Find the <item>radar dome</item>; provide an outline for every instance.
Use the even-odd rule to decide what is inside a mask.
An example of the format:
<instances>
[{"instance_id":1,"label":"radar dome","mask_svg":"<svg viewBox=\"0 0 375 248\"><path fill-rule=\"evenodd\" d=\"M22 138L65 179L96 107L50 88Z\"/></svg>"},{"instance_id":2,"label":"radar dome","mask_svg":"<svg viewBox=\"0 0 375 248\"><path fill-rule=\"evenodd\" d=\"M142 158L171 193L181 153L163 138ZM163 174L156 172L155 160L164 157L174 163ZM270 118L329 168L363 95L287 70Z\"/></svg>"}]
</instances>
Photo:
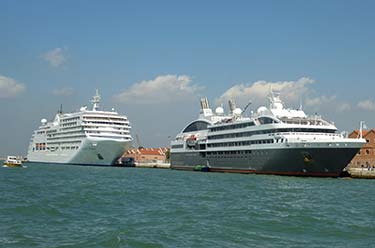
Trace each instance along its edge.
<instances>
[{"instance_id":1,"label":"radar dome","mask_svg":"<svg viewBox=\"0 0 375 248\"><path fill-rule=\"evenodd\" d=\"M266 108L268 107L262 106L258 108L257 111L258 114L261 114L269 110Z\"/></svg>"},{"instance_id":2,"label":"radar dome","mask_svg":"<svg viewBox=\"0 0 375 248\"><path fill-rule=\"evenodd\" d=\"M224 113L224 109L221 107L217 107L215 111L216 114L219 115L223 115Z\"/></svg>"},{"instance_id":3,"label":"radar dome","mask_svg":"<svg viewBox=\"0 0 375 248\"><path fill-rule=\"evenodd\" d=\"M236 115L241 115L242 114L242 110L240 108L236 108L233 110L233 114Z\"/></svg>"},{"instance_id":4,"label":"radar dome","mask_svg":"<svg viewBox=\"0 0 375 248\"><path fill-rule=\"evenodd\" d=\"M47 123L47 121L44 117L42 120L41 118L41 123L42 125L46 125Z\"/></svg>"}]
</instances>

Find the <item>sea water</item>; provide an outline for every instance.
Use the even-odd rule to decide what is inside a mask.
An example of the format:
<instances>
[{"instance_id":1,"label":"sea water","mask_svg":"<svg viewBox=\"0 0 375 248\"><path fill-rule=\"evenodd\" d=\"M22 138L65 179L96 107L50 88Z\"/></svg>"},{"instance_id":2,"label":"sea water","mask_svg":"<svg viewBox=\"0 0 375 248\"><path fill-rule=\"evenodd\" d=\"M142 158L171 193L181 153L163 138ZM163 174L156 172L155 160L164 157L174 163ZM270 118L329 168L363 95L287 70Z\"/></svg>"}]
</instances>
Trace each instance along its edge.
<instances>
[{"instance_id":1,"label":"sea water","mask_svg":"<svg viewBox=\"0 0 375 248\"><path fill-rule=\"evenodd\" d=\"M199 247L375 247L375 180L316 178L192 172L156 169L122 168L43 164L27 164L27 168L0 168L0 247Z\"/></svg>"}]
</instances>

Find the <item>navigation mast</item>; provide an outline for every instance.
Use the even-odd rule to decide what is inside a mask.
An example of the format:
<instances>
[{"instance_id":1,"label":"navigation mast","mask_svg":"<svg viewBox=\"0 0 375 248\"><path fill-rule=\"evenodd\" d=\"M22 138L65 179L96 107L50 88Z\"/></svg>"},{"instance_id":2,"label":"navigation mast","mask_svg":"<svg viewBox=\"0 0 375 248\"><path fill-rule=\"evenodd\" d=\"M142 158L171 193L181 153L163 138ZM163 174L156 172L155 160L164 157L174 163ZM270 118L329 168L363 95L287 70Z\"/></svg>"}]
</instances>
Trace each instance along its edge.
<instances>
[{"instance_id":1,"label":"navigation mast","mask_svg":"<svg viewBox=\"0 0 375 248\"><path fill-rule=\"evenodd\" d=\"M91 101L91 102L93 105L93 111L98 111L101 98L100 93L99 95L99 91L100 90L96 89L96 95L94 95Z\"/></svg>"}]
</instances>

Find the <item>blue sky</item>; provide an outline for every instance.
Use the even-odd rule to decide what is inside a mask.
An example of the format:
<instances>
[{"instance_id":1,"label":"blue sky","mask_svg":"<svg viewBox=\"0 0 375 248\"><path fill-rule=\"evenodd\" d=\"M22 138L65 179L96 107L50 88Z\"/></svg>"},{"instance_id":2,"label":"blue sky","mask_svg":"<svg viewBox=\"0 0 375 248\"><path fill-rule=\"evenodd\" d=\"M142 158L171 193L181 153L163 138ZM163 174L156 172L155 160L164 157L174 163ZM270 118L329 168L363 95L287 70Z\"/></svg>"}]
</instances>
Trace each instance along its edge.
<instances>
[{"instance_id":1,"label":"blue sky","mask_svg":"<svg viewBox=\"0 0 375 248\"><path fill-rule=\"evenodd\" d=\"M168 145L169 137L177 134L187 123L197 116L199 109L198 98L206 95L213 105L224 103L228 97L235 97L242 107L250 97L254 102L254 108L265 103L264 92L271 84L285 92L284 102L293 107L297 107L302 99L306 113L318 112L328 119L334 121L340 130L351 130L358 127L359 120L365 119L368 127L375 127L374 79L375 67L375 1L99 1L0 1L0 115L3 120L0 124L0 155L11 154L25 154L32 131L38 126L41 118L52 119L61 102L66 111L72 111L87 103L97 87L101 90L104 108L115 107L119 112L128 115L133 127L133 135L138 134L143 146L157 146Z\"/></svg>"}]
</instances>

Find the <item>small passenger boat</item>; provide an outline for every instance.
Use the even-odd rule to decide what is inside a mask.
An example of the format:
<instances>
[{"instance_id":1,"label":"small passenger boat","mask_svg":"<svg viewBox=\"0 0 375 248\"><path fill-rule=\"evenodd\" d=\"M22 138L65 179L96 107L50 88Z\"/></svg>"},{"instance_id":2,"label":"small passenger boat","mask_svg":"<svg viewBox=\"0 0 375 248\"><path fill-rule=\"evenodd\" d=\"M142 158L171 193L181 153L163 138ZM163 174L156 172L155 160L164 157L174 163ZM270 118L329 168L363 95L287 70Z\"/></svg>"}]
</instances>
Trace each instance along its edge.
<instances>
[{"instance_id":1,"label":"small passenger boat","mask_svg":"<svg viewBox=\"0 0 375 248\"><path fill-rule=\"evenodd\" d=\"M22 167L22 161L15 156L7 156L7 159L4 161L3 166L6 167Z\"/></svg>"}]
</instances>

